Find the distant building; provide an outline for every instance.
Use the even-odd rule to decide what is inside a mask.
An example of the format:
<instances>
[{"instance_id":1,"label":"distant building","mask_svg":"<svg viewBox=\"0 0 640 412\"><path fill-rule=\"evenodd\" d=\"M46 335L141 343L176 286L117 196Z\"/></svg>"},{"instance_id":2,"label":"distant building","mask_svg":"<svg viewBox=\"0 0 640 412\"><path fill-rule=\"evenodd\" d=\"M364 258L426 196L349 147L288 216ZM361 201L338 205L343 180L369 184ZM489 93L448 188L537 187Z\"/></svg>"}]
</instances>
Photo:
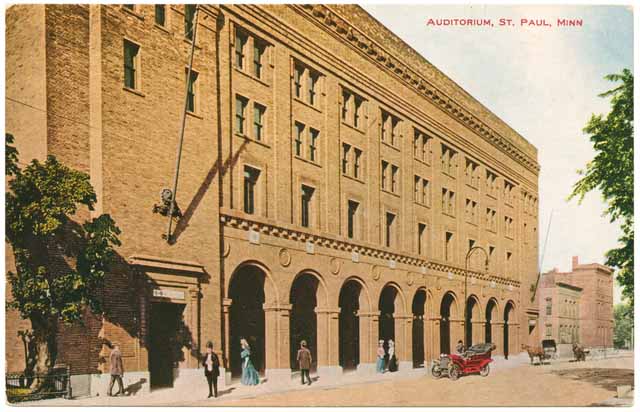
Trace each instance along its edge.
<instances>
[{"instance_id":1,"label":"distant building","mask_svg":"<svg viewBox=\"0 0 640 412\"><path fill-rule=\"evenodd\" d=\"M539 305L542 339L553 339L560 344L580 343L588 347L613 347L613 269L596 263L588 264L579 264L578 256L574 256L572 260L572 272L560 272L556 269L542 275L540 286L540 295Z\"/></svg>"}]
</instances>

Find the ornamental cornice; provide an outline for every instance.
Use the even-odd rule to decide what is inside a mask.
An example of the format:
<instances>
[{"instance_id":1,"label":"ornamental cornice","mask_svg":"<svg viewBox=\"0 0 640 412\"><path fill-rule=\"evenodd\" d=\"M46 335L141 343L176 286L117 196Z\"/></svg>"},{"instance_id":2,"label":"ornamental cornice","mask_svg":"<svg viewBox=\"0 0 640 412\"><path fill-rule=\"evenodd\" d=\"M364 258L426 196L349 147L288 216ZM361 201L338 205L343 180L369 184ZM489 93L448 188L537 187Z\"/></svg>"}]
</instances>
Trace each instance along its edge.
<instances>
[{"instance_id":1,"label":"ornamental cornice","mask_svg":"<svg viewBox=\"0 0 640 412\"><path fill-rule=\"evenodd\" d=\"M357 252L362 256L367 256L385 261L374 264L380 267L387 267L389 260L415 267L411 271L419 274L423 268L444 273L451 273L458 276L464 276L465 270L447 263L433 260L429 261L413 255L404 254L378 248L374 246L360 243L356 244L326 233L320 234L313 234L291 227L286 227L280 224L255 220L245 215L226 208L220 215L220 221L225 226L238 229L257 232L275 237L304 243L311 242L316 246L340 251ZM475 278L481 281L493 282L497 285L520 287L520 281L474 271L467 271L469 278Z\"/></svg>"},{"instance_id":2,"label":"ornamental cornice","mask_svg":"<svg viewBox=\"0 0 640 412\"><path fill-rule=\"evenodd\" d=\"M453 118L474 132L492 145L500 150L531 171L537 174L541 168L535 159L513 144L513 140L524 139L507 126L505 132L506 137L499 133L491 126L474 114L468 107L474 108L477 113L488 117L496 117L495 122L503 122L492 114L486 108L466 94L463 90L456 90L450 86L446 92L431 80L418 73L402 60L376 41L371 38L326 5L319 4L290 5L289 6L302 11L304 15L340 37L366 57L374 61ZM429 71L432 78L436 80L444 75L434 66L423 64Z\"/></svg>"}]
</instances>

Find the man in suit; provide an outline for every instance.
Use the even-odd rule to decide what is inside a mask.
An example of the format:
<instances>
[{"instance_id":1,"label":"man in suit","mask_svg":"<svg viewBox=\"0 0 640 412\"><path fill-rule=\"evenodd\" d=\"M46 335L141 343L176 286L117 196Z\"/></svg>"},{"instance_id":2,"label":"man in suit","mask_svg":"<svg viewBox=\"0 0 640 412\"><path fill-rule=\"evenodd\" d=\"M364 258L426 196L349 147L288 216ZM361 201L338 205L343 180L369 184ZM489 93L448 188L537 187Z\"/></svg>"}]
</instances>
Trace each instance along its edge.
<instances>
[{"instance_id":1,"label":"man in suit","mask_svg":"<svg viewBox=\"0 0 640 412\"><path fill-rule=\"evenodd\" d=\"M115 382L117 381L119 389L115 396L117 396L121 394L124 395L124 387L122 377L124 371L122 359L122 355L120 351L118 343L114 343L113 348L110 355L110 373L111 377L108 392L108 396L112 396L112 390Z\"/></svg>"},{"instance_id":2,"label":"man in suit","mask_svg":"<svg viewBox=\"0 0 640 412\"><path fill-rule=\"evenodd\" d=\"M301 348L299 349L297 354L297 358L301 372L301 379L303 386L305 383L305 375L310 386L311 384L311 380L309 374L310 366L311 368L312 358L311 353L307 347L307 344L305 340L302 340L300 344Z\"/></svg>"},{"instance_id":3,"label":"man in suit","mask_svg":"<svg viewBox=\"0 0 640 412\"><path fill-rule=\"evenodd\" d=\"M213 344L210 340L206 346L207 348L207 352L204 357L202 364L204 368L204 373L208 383L209 393L208 397L217 397L217 381L219 374L219 360L217 354L213 352ZM213 387L213 393L212 390L212 385Z\"/></svg>"}]
</instances>

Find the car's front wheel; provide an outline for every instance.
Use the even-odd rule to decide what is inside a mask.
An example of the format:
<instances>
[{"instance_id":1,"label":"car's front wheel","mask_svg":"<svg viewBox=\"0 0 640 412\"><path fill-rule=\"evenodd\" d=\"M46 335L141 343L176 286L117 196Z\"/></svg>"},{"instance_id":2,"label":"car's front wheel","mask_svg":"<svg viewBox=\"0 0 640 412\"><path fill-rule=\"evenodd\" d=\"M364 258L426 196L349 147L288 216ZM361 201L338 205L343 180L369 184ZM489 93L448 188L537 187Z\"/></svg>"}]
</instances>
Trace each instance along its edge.
<instances>
[{"instance_id":1,"label":"car's front wheel","mask_svg":"<svg viewBox=\"0 0 640 412\"><path fill-rule=\"evenodd\" d=\"M481 376L484 377L488 376L490 372L490 366L491 365L487 364L481 368L480 373Z\"/></svg>"},{"instance_id":2,"label":"car's front wheel","mask_svg":"<svg viewBox=\"0 0 640 412\"><path fill-rule=\"evenodd\" d=\"M460 376L461 375L461 371L459 367L454 365L454 366L451 367L449 371L449 378L454 381L458 379Z\"/></svg>"}]
</instances>

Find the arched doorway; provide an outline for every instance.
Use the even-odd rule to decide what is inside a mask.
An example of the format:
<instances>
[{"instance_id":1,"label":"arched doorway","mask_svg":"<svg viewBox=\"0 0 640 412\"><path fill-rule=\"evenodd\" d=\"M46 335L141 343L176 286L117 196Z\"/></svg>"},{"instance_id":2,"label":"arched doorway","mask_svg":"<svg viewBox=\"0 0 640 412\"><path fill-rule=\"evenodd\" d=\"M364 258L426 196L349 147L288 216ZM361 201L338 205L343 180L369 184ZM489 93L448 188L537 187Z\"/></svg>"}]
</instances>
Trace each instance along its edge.
<instances>
[{"instance_id":1,"label":"arched doorway","mask_svg":"<svg viewBox=\"0 0 640 412\"><path fill-rule=\"evenodd\" d=\"M451 326L452 308L455 312L455 297L450 291L444 295L441 303L440 312L440 353L451 354Z\"/></svg>"},{"instance_id":2,"label":"arched doorway","mask_svg":"<svg viewBox=\"0 0 640 412\"><path fill-rule=\"evenodd\" d=\"M345 370L355 369L360 362L360 340L359 319L356 313L361 309L360 302L362 290L362 286L358 281L351 279L346 282L342 287L340 292L339 301L340 312L339 315L339 365Z\"/></svg>"},{"instance_id":3,"label":"arched doorway","mask_svg":"<svg viewBox=\"0 0 640 412\"><path fill-rule=\"evenodd\" d=\"M242 366L240 340L245 337L251 348L251 360L258 371L264 372L265 366L265 318L263 306L265 299L264 287L266 276L265 272L255 265L246 265L238 269L232 276L229 288L229 297L232 301L229 311L230 335L229 349L230 365L232 376L241 376Z\"/></svg>"},{"instance_id":4,"label":"arched doorway","mask_svg":"<svg viewBox=\"0 0 640 412\"><path fill-rule=\"evenodd\" d=\"M298 370L299 366L297 360L297 352L300 347L300 341L305 340L312 355L313 362L312 369L316 370L317 360L317 316L315 310L317 306L317 294L319 287L319 279L315 276L309 273L303 273L295 279L291 288L290 299L292 306L290 320L290 364L292 370Z\"/></svg>"},{"instance_id":5,"label":"arched doorway","mask_svg":"<svg viewBox=\"0 0 640 412\"><path fill-rule=\"evenodd\" d=\"M395 336L395 320L394 322L395 304L398 294L398 290L393 285L386 285L383 289L380 296L379 303L380 318L379 323L379 331L378 335L380 339L385 341L385 350L387 350L387 343L389 339L396 341Z\"/></svg>"},{"instance_id":6,"label":"arched doorway","mask_svg":"<svg viewBox=\"0 0 640 412\"><path fill-rule=\"evenodd\" d=\"M506 305L504 311L504 334L503 341L504 355L505 359L508 359L509 351L510 337L511 331L510 333L509 320L513 317L514 309L513 303L510 300Z\"/></svg>"},{"instance_id":7,"label":"arched doorway","mask_svg":"<svg viewBox=\"0 0 640 412\"><path fill-rule=\"evenodd\" d=\"M494 299L490 299L487 305L485 312L485 320L486 318L485 327L485 343L496 343L491 340L493 339L492 332L492 321L498 319L498 312L497 303Z\"/></svg>"},{"instance_id":8,"label":"arched doorway","mask_svg":"<svg viewBox=\"0 0 640 412\"><path fill-rule=\"evenodd\" d=\"M477 297L473 295L468 297L466 304L465 319L465 338L464 342L467 347L479 342L474 342L474 333L477 337L477 333L474 329L474 321L478 321L480 317L480 306Z\"/></svg>"},{"instance_id":9,"label":"arched doorway","mask_svg":"<svg viewBox=\"0 0 640 412\"><path fill-rule=\"evenodd\" d=\"M424 339L425 329L424 319L425 315L426 291L423 289L416 291L412 304L412 313L413 317L412 324L412 342L413 364L413 368L424 367L425 355Z\"/></svg>"}]
</instances>

